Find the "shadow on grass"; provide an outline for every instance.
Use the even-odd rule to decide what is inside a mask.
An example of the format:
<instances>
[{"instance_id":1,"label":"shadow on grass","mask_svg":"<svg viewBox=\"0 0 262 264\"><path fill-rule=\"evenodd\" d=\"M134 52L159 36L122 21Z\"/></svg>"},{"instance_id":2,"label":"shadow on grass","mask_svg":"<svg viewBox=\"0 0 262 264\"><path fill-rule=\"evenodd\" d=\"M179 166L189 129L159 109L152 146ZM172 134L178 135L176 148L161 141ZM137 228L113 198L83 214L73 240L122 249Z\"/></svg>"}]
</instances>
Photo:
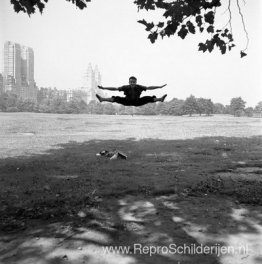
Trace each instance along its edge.
<instances>
[{"instance_id":1,"label":"shadow on grass","mask_svg":"<svg viewBox=\"0 0 262 264\"><path fill-rule=\"evenodd\" d=\"M1 187L0 191L1 215L0 262L7 263L177 263L228 263L237 257L244 263L245 259L260 262L262 243L261 203L261 137L241 138L208 137L189 140L105 140L101 141L95 140L82 143L72 142L58 146L44 155L36 155L0 160L0 174ZM175 254L174 244L178 246L188 245L231 246L235 247L250 245L255 254L226 254L219 257L215 254L194 254L188 251L183 254ZM111 150L118 149L128 154L128 160L111 160L101 157L96 157L96 153L105 149ZM130 254L118 252L117 254L103 252L102 246L130 246ZM158 253L151 256L142 253L140 245L149 246L159 246ZM239 168L244 176L239 178Z\"/></svg>"}]
</instances>

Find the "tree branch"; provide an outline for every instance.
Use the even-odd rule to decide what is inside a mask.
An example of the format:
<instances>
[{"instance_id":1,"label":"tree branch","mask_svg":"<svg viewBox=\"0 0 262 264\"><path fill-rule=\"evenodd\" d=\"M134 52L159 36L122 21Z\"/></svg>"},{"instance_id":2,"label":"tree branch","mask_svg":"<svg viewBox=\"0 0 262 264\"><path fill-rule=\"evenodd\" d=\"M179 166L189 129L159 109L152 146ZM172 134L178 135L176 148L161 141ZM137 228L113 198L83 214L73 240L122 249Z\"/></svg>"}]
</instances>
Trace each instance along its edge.
<instances>
[{"instance_id":1,"label":"tree branch","mask_svg":"<svg viewBox=\"0 0 262 264\"><path fill-rule=\"evenodd\" d=\"M229 14L229 19L225 26L221 28L223 29L227 27L229 24L230 26L230 31L233 36L232 25L232 19L231 4L231 0L229 0L227 10L226 8L225 12L222 13L225 14L228 10Z\"/></svg>"},{"instance_id":2,"label":"tree branch","mask_svg":"<svg viewBox=\"0 0 262 264\"><path fill-rule=\"evenodd\" d=\"M244 17L242 13L241 8L239 4L239 0L237 0L237 4L240 16L241 16L242 22L243 27L245 32L247 41L246 46L246 47L243 51L247 50L249 42L249 39L248 32L247 32L244 20Z\"/></svg>"},{"instance_id":3,"label":"tree branch","mask_svg":"<svg viewBox=\"0 0 262 264\"><path fill-rule=\"evenodd\" d=\"M229 0L228 8L229 12L229 20L230 30L231 34L233 34L232 29L232 22L231 24L232 19L231 4L231 0Z\"/></svg>"}]
</instances>

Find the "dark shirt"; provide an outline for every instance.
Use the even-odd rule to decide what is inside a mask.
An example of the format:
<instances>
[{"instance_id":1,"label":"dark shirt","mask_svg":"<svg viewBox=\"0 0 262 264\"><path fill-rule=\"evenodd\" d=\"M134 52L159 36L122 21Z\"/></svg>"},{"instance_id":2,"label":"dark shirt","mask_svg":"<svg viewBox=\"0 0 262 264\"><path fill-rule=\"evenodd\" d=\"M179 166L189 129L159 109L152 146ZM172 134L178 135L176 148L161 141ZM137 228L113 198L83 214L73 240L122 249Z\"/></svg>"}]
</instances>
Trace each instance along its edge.
<instances>
[{"instance_id":1,"label":"dark shirt","mask_svg":"<svg viewBox=\"0 0 262 264\"><path fill-rule=\"evenodd\" d=\"M123 91L126 97L126 98L131 99L135 99L139 98L142 92L145 91L146 91L146 87L140 85L136 85L133 87L132 87L129 85L125 85L121 87L120 86L119 91Z\"/></svg>"}]
</instances>

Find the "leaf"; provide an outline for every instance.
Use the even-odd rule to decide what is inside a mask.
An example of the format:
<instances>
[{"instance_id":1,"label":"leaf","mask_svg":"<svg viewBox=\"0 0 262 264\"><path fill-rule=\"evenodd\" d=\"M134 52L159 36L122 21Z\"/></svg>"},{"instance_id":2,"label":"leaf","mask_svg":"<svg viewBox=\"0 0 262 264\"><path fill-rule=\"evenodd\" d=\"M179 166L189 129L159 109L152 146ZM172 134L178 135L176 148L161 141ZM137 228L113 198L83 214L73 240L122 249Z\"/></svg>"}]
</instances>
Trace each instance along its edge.
<instances>
[{"instance_id":1,"label":"leaf","mask_svg":"<svg viewBox=\"0 0 262 264\"><path fill-rule=\"evenodd\" d=\"M42 3L42 2L38 2L40 3L37 3L37 6L41 14L42 14L44 7L45 9L45 4Z\"/></svg>"},{"instance_id":2,"label":"leaf","mask_svg":"<svg viewBox=\"0 0 262 264\"><path fill-rule=\"evenodd\" d=\"M181 29L179 30L178 35L179 36L183 39L185 38L188 33L188 30L187 30L185 25L182 25Z\"/></svg>"},{"instance_id":3,"label":"leaf","mask_svg":"<svg viewBox=\"0 0 262 264\"><path fill-rule=\"evenodd\" d=\"M233 41L233 37L232 34L228 34L228 38L230 41L231 43Z\"/></svg>"},{"instance_id":4,"label":"leaf","mask_svg":"<svg viewBox=\"0 0 262 264\"><path fill-rule=\"evenodd\" d=\"M147 28L146 26L146 31L150 31L154 26L154 23L148 23Z\"/></svg>"},{"instance_id":5,"label":"leaf","mask_svg":"<svg viewBox=\"0 0 262 264\"><path fill-rule=\"evenodd\" d=\"M165 29L165 35L167 35L169 37L175 33L177 29L179 24L177 23L172 23L168 25L167 26Z\"/></svg>"},{"instance_id":6,"label":"leaf","mask_svg":"<svg viewBox=\"0 0 262 264\"><path fill-rule=\"evenodd\" d=\"M138 7L139 9L143 9L150 10L148 9L154 10L155 8L154 4L154 0L137 0L134 2Z\"/></svg>"},{"instance_id":7,"label":"leaf","mask_svg":"<svg viewBox=\"0 0 262 264\"><path fill-rule=\"evenodd\" d=\"M214 47L214 42L209 40L206 41L206 46L209 52L211 53Z\"/></svg>"},{"instance_id":8,"label":"leaf","mask_svg":"<svg viewBox=\"0 0 262 264\"><path fill-rule=\"evenodd\" d=\"M157 26L157 27L162 28L164 26L164 22L159 22Z\"/></svg>"},{"instance_id":9,"label":"leaf","mask_svg":"<svg viewBox=\"0 0 262 264\"><path fill-rule=\"evenodd\" d=\"M25 8L21 7L21 5L15 4L14 3L14 8L15 12L19 13L21 11L26 12Z\"/></svg>"},{"instance_id":10,"label":"leaf","mask_svg":"<svg viewBox=\"0 0 262 264\"><path fill-rule=\"evenodd\" d=\"M143 19L144 20L139 20L138 23L140 23L146 26L146 31L149 31L155 26L153 22L149 23L147 22Z\"/></svg>"},{"instance_id":11,"label":"leaf","mask_svg":"<svg viewBox=\"0 0 262 264\"><path fill-rule=\"evenodd\" d=\"M214 28L211 24L207 29L207 32L210 33L214 33Z\"/></svg>"},{"instance_id":12,"label":"leaf","mask_svg":"<svg viewBox=\"0 0 262 264\"><path fill-rule=\"evenodd\" d=\"M156 32L152 32L154 33L149 34L148 38L149 38L152 44L154 43L158 36L158 33Z\"/></svg>"},{"instance_id":13,"label":"leaf","mask_svg":"<svg viewBox=\"0 0 262 264\"><path fill-rule=\"evenodd\" d=\"M86 3L84 1L80 0L74 0L76 1L72 1L72 3L75 3L77 7L81 9L81 10L87 7Z\"/></svg>"},{"instance_id":14,"label":"leaf","mask_svg":"<svg viewBox=\"0 0 262 264\"><path fill-rule=\"evenodd\" d=\"M188 21L186 24L189 32L193 34L195 34L196 30L195 32L195 27L192 22Z\"/></svg>"},{"instance_id":15,"label":"leaf","mask_svg":"<svg viewBox=\"0 0 262 264\"><path fill-rule=\"evenodd\" d=\"M202 17L203 16L199 15L195 17L197 18L195 19L198 26L200 27L202 24Z\"/></svg>"},{"instance_id":16,"label":"leaf","mask_svg":"<svg viewBox=\"0 0 262 264\"><path fill-rule=\"evenodd\" d=\"M219 0L210 0L208 1L203 1L204 3L203 2L203 6L205 9L209 8L207 9L212 9L212 8L221 6L221 1Z\"/></svg>"},{"instance_id":17,"label":"leaf","mask_svg":"<svg viewBox=\"0 0 262 264\"><path fill-rule=\"evenodd\" d=\"M204 15L205 21L210 24L213 24L214 22L214 12L212 11L210 11Z\"/></svg>"},{"instance_id":18,"label":"leaf","mask_svg":"<svg viewBox=\"0 0 262 264\"><path fill-rule=\"evenodd\" d=\"M199 51L203 50L201 51L205 52L207 49L207 48L205 44L204 43L200 43L198 44L199 48Z\"/></svg>"},{"instance_id":19,"label":"leaf","mask_svg":"<svg viewBox=\"0 0 262 264\"><path fill-rule=\"evenodd\" d=\"M242 51L240 52L241 58L242 58L248 55L244 52Z\"/></svg>"},{"instance_id":20,"label":"leaf","mask_svg":"<svg viewBox=\"0 0 262 264\"><path fill-rule=\"evenodd\" d=\"M225 54L226 52L226 45L220 45L219 48L220 46L221 54Z\"/></svg>"},{"instance_id":21,"label":"leaf","mask_svg":"<svg viewBox=\"0 0 262 264\"><path fill-rule=\"evenodd\" d=\"M229 51L231 51L232 48L236 46L233 44L228 46Z\"/></svg>"},{"instance_id":22,"label":"leaf","mask_svg":"<svg viewBox=\"0 0 262 264\"><path fill-rule=\"evenodd\" d=\"M213 37L214 40L219 40L219 34L215 34Z\"/></svg>"},{"instance_id":23,"label":"leaf","mask_svg":"<svg viewBox=\"0 0 262 264\"><path fill-rule=\"evenodd\" d=\"M146 26L147 26L147 21L146 23L145 19L141 20L138 20L137 22L142 24Z\"/></svg>"},{"instance_id":24,"label":"leaf","mask_svg":"<svg viewBox=\"0 0 262 264\"><path fill-rule=\"evenodd\" d=\"M162 32L161 30L159 34L161 35L162 39L163 39L166 34L164 29L163 31L162 29Z\"/></svg>"},{"instance_id":25,"label":"leaf","mask_svg":"<svg viewBox=\"0 0 262 264\"><path fill-rule=\"evenodd\" d=\"M154 4L154 0L147 0L146 2L145 9L148 10L154 10L155 8Z\"/></svg>"}]
</instances>

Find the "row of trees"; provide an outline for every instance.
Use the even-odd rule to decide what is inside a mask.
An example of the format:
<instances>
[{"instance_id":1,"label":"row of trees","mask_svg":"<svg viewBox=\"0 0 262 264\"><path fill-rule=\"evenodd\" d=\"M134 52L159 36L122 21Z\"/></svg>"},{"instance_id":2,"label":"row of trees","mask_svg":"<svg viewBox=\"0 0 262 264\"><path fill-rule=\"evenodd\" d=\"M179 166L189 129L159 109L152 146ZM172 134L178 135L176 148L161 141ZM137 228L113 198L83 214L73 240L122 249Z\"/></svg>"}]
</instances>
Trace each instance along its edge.
<instances>
[{"instance_id":1,"label":"row of trees","mask_svg":"<svg viewBox=\"0 0 262 264\"><path fill-rule=\"evenodd\" d=\"M15 94L5 93L0 96L0 111L7 112L31 112L54 113L72 113L76 114L80 113L95 114L107 114L112 115L117 114L124 115L130 115L134 114L139 115L190 115L197 114L201 115L224 114L230 114L236 116L253 116L254 114L260 116L262 115L262 102L259 102L255 108L249 107L245 108L246 102L240 97L232 98L230 105L225 106L220 103L213 103L211 99L197 98L192 95L184 100L182 100L175 98L168 102L148 104L140 107L127 107L120 105L109 103L99 103L95 101L92 101L88 104L81 100L73 100L68 102L63 98L58 96L53 98L48 98L40 100L37 102L30 100L20 100Z\"/></svg>"},{"instance_id":2,"label":"row of trees","mask_svg":"<svg viewBox=\"0 0 262 264\"><path fill-rule=\"evenodd\" d=\"M7 112L31 112L54 113L86 113L87 105L84 101L78 100L73 100L68 102L60 97L48 98L37 102L33 100L27 99L24 100L11 93L5 93L0 95L0 111Z\"/></svg>"}]
</instances>

